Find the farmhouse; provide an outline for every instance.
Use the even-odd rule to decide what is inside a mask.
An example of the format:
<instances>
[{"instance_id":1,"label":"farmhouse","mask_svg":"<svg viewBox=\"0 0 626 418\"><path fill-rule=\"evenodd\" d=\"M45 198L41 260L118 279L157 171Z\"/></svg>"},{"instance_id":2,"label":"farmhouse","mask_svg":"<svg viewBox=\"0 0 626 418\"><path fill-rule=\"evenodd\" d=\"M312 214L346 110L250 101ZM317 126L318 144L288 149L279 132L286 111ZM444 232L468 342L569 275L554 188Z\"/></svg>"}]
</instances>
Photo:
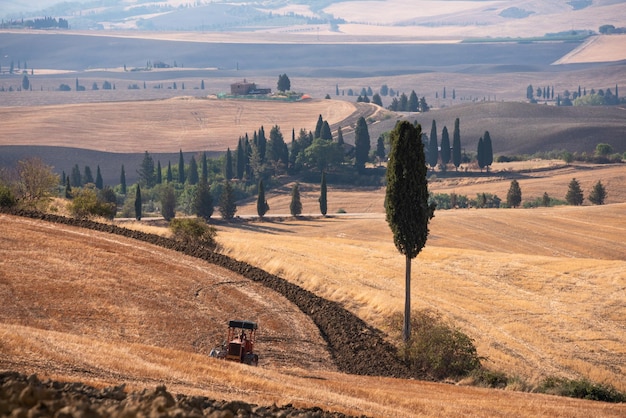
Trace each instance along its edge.
<instances>
[{"instance_id":1,"label":"farmhouse","mask_svg":"<svg viewBox=\"0 0 626 418\"><path fill-rule=\"evenodd\" d=\"M239 95L260 94L271 94L271 88L258 88L255 83L249 83L244 78L243 82L239 82L231 84L231 95Z\"/></svg>"}]
</instances>

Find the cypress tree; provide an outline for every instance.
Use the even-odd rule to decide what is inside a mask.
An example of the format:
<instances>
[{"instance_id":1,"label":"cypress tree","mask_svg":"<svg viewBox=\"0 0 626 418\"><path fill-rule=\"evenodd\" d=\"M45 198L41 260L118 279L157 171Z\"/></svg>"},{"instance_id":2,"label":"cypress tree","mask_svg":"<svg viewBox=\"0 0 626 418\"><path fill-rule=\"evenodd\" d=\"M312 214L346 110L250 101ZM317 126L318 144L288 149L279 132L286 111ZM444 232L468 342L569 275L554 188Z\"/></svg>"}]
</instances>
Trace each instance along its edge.
<instances>
[{"instance_id":1,"label":"cypress tree","mask_svg":"<svg viewBox=\"0 0 626 418\"><path fill-rule=\"evenodd\" d=\"M478 142L477 149L477 161L480 168L482 173L482 171L486 164L485 163L485 152L484 141L482 137L480 137Z\"/></svg>"},{"instance_id":2,"label":"cypress tree","mask_svg":"<svg viewBox=\"0 0 626 418\"><path fill-rule=\"evenodd\" d=\"M198 184L194 200L194 207L195 213L197 217L202 218L208 221L212 215L214 210L213 200L208 182L201 178Z\"/></svg>"},{"instance_id":3,"label":"cypress tree","mask_svg":"<svg viewBox=\"0 0 626 418\"><path fill-rule=\"evenodd\" d=\"M231 180L233 177L233 171L232 154L230 150L228 147L225 159L224 173L226 180Z\"/></svg>"},{"instance_id":4,"label":"cypress tree","mask_svg":"<svg viewBox=\"0 0 626 418\"><path fill-rule=\"evenodd\" d=\"M138 172L141 182L148 188L154 187L156 180L155 172L154 163L153 159L146 150L144 156L142 163Z\"/></svg>"},{"instance_id":5,"label":"cypress tree","mask_svg":"<svg viewBox=\"0 0 626 418\"><path fill-rule=\"evenodd\" d=\"M519 184L516 180L512 180L510 186L509 190L507 194L507 206L515 208L520 206L522 198L522 192Z\"/></svg>"},{"instance_id":6,"label":"cypress tree","mask_svg":"<svg viewBox=\"0 0 626 418\"><path fill-rule=\"evenodd\" d=\"M459 118L456 118L455 123L453 135L452 154L453 163L457 171L461 163L461 151L460 130L460 126L459 128L460 123Z\"/></svg>"},{"instance_id":7,"label":"cypress tree","mask_svg":"<svg viewBox=\"0 0 626 418\"><path fill-rule=\"evenodd\" d=\"M332 141L332 134L329 123L326 121L324 121L322 127L320 134L320 138L324 139L325 140Z\"/></svg>"},{"instance_id":8,"label":"cypress tree","mask_svg":"<svg viewBox=\"0 0 626 418\"><path fill-rule=\"evenodd\" d=\"M172 182L173 180L173 175L170 161L168 161L168 166L166 174L166 179L168 184Z\"/></svg>"},{"instance_id":9,"label":"cypress tree","mask_svg":"<svg viewBox=\"0 0 626 418\"><path fill-rule=\"evenodd\" d=\"M257 146L261 163L264 163L266 158L266 154L267 140L265 135L264 128L262 125L260 129L259 129L257 141Z\"/></svg>"},{"instance_id":10,"label":"cypress tree","mask_svg":"<svg viewBox=\"0 0 626 418\"><path fill-rule=\"evenodd\" d=\"M319 203L320 207L320 211L323 216L326 216L327 212L327 188L326 177L325 172L322 172Z\"/></svg>"},{"instance_id":11,"label":"cypress tree","mask_svg":"<svg viewBox=\"0 0 626 418\"><path fill-rule=\"evenodd\" d=\"M156 178L156 184L162 184L162 171L160 163L160 160L157 161Z\"/></svg>"},{"instance_id":12,"label":"cypress tree","mask_svg":"<svg viewBox=\"0 0 626 418\"><path fill-rule=\"evenodd\" d=\"M101 171L99 165L97 167L96 179L95 180L95 185L97 189L102 190L104 185L103 184L103 179L101 173Z\"/></svg>"},{"instance_id":13,"label":"cypress tree","mask_svg":"<svg viewBox=\"0 0 626 418\"><path fill-rule=\"evenodd\" d=\"M243 138L240 138L237 145L236 154L236 178L240 180L244 179L245 168L245 164L246 164L244 152Z\"/></svg>"},{"instance_id":14,"label":"cypress tree","mask_svg":"<svg viewBox=\"0 0 626 418\"><path fill-rule=\"evenodd\" d=\"M385 157L385 153L384 136L381 134L378 139L377 142L376 156L378 157L379 161L379 167L381 162L383 161Z\"/></svg>"},{"instance_id":15,"label":"cypress tree","mask_svg":"<svg viewBox=\"0 0 626 418\"><path fill-rule=\"evenodd\" d=\"M324 122L321 114L320 114L317 121L316 126L314 133L314 138L320 138L321 136L321 131L323 126L323 122Z\"/></svg>"},{"instance_id":16,"label":"cypress tree","mask_svg":"<svg viewBox=\"0 0 626 418\"><path fill-rule=\"evenodd\" d=\"M188 178L187 180L189 185L194 185L198 184L199 179L198 170L197 164L194 156L192 156L190 160Z\"/></svg>"},{"instance_id":17,"label":"cypress tree","mask_svg":"<svg viewBox=\"0 0 626 418\"><path fill-rule=\"evenodd\" d=\"M178 182L182 185L184 184L186 179L185 172L185 166L183 154L181 149L179 152L178 176Z\"/></svg>"},{"instance_id":18,"label":"cypress tree","mask_svg":"<svg viewBox=\"0 0 626 418\"><path fill-rule=\"evenodd\" d=\"M141 185L137 184L135 200L134 206L135 210L135 220L140 221L142 217L142 200L141 195L140 186Z\"/></svg>"},{"instance_id":19,"label":"cypress tree","mask_svg":"<svg viewBox=\"0 0 626 418\"><path fill-rule=\"evenodd\" d=\"M219 210L221 215L224 220L230 220L234 218L237 208L235 201L234 191L231 182L227 180L223 188L222 192L220 196L220 205Z\"/></svg>"},{"instance_id":20,"label":"cypress tree","mask_svg":"<svg viewBox=\"0 0 626 418\"><path fill-rule=\"evenodd\" d=\"M574 177L570 182L568 187L568 191L565 197L566 201L571 205L582 205L584 199L582 190L578 181Z\"/></svg>"},{"instance_id":21,"label":"cypress tree","mask_svg":"<svg viewBox=\"0 0 626 418\"><path fill-rule=\"evenodd\" d=\"M120 181L120 188L121 194L126 195L127 191L127 188L125 170L124 165L121 166Z\"/></svg>"},{"instance_id":22,"label":"cypress tree","mask_svg":"<svg viewBox=\"0 0 626 418\"><path fill-rule=\"evenodd\" d=\"M428 204L429 196L427 178L427 169L421 137L421 128L419 124L415 126L405 120L397 123L390 136L391 147L386 174L387 186L385 199L386 219L393 234L394 244L401 254L405 254L405 299L403 333L403 339L405 343L409 341L411 333L410 315L411 311L411 260L416 257L424 246L428 236L428 222L434 215L434 204Z\"/></svg>"},{"instance_id":23,"label":"cypress tree","mask_svg":"<svg viewBox=\"0 0 626 418\"><path fill-rule=\"evenodd\" d=\"M258 186L257 209L258 216L262 219L269 209L269 206L265 197L265 193L263 180L261 179L259 182Z\"/></svg>"},{"instance_id":24,"label":"cypress tree","mask_svg":"<svg viewBox=\"0 0 626 418\"><path fill-rule=\"evenodd\" d=\"M434 119L432 122L430 134L429 138L428 155L428 163L433 170L436 166L439 158L437 133L436 122Z\"/></svg>"},{"instance_id":25,"label":"cypress tree","mask_svg":"<svg viewBox=\"0 0 626 418\"><path fill-rule=\"evenodd\" d=\"M451 152L450 142L449 138L449 134L446 126L445 125L442 131L441 150L441 162L445 171L446 165L450 162Z\"/></svg>"},{"instance_id":26,"label":"cypress tree","mask_svg":"<svg viewBox=\"0 0 626 418\"><path fill-rule=\"evenodd\" d=\"M77 163L72 169L70 177L72 187L81 187L83 183L82 182L82 176L79 168Z\"/></svg>"},{"instance_id":27,"label":"cypress tree","mask_svg":"<svg viewBox=\"0 0 626 418\"><path fill-rule=\"evenodd\" d=\"M204 181L204 182L208 183L208 163L207 159L206 152L204 152L202 158L202 171L200 181Z\"/></svg>"},{"instance_id":28,"label":"cypress tree","mask_svg":"<svg viewBox=\"0 0 626 418\"><path fill-rule=\"evenodd\" d=\"M65 189L65 196L67 199L71 199L72 195L72 190L71 188L69 176L67 178L66 176Z\"/></svg>"},{"instance_id":29,"label":"cypress tree","mask_svg":"<svg viewBox=\"0 0 626 418\"><path fill-rule=\"evenodd\" d=\"M161 210L161 214L165 220L169 222L171 220L175 217L176 203L176 196L174 188L170 183L161 190L160 198Z\"/></svg>"},{"instance_id":30,"label":"cypress tree","mask_svg":"<svg viewBox=\"0 0 626 418\"><path fill-rule=\"evenodd\" d=\"M358 120L355 130L355 168L360 172L364 171L366 162L368 161L370 148L371 147L369 134L367 124L365 118L361 116Z\"/></svg>"},{"instance_id":31,"label":"cypress tree","mask_svg":"<svg viewBox=\"0 0 626 418\"><path fill-rule=\"evenodd\" d=\"M89 166L85 166L83 178L83 183L85 184L94 183L94 179L92 173L92 172Z\"/></svg>"},{"instance_id":32,"label":"cypress tree","mask_svg":"<svg viewBox=\"0 0 626 418\"><path fill-rule=\"evenodd\" d=\"M337 143L343 146L344 142L341 126L339 126L337 130Z\"/></svg>"},{"instance_id":33,"label":"cypress tree","mask_svg":"<svg viewBox=\"0 0 626 418\"><path fill-rule=\"evenodd\" d=\"M302 212L302 206L299 189L299 184L295 183L292 189L291 195L290 210L291 215L295 217L299 216Z\"/></svg>"},{"instance_id":34,"label":"cypress tree","mask_svg":"<svg viewBox=\"0 0 626 418\"><path fill-rule=\"evenodd\" d=\"M408 111L411 112L417 112L419 107L419 100L417 95L415 91L413 90L410 94L408 102Z\"/></svg>"},{"instance_id":35,"label":"cypress tree","mask_svg":"<svg viewBox=\"0 0 626 418\"><path fill-rule=\"evenodd\" d=\"M484 155L485 159L484 160L484 164L487 168L488 171L489 167L490 166L491 166L493 162L493 152L492 143L489 132L485 131L483 139L484 147Z\"/></svg>"}]
</instances>

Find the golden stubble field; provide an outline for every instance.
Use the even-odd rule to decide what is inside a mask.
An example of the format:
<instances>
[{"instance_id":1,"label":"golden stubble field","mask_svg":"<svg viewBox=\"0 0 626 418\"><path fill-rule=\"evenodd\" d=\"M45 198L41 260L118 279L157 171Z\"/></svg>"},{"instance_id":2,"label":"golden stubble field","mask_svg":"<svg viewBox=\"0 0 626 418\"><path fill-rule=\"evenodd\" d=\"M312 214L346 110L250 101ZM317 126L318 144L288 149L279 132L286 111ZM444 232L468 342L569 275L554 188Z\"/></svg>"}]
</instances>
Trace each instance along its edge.
<instances>
[{"instance_id":1,"label":"golden stubble field","mask_svg":"<svg viewBox=\"0 0 626 418\"><path fill-rule=\"evenodd\" d=\"M292 403L296 406L317 406L354 415L387 416L624 416L625 406L535 394L386 378L359 377L337 373L326 355L321 337L310 321L281 298L229 272L173 252L117 236L9 216L0 216L3 233L0 290L4 303L0 309L1 367L58 379L79 380L99 386L126 383L131 390L164 384L172 391L224 399L240 399L261 404ZM480 354L490 356L487 365L530 380L544 373L588 377L622 386L624 351L623 260L575 259L469 249L446 248L445 241L427 247L414 263L414 307L431 307L447 315L477 340ZM381 324L389 313L401 309L403 260L388 240L384 220L373 215L362 219L355 217L248 224L250 229L268 227L266 233L231 227L220 228L219 237L224 251L243 258L241 251L257 255L251 261L345 305L373 324ZM247 314L262 325L258 349L262 359L257 369L208 358L208 350L220 337L227 317ZM431 227L434 232L451 235L458 225L471 220L452 210L448 217L441 213ZM608 209L608 215L626 209L622 203L601 208L574 208L570 209ZM557 217L577 219L582 215L564 212ZM483 212L482 222L489 225L490 211ZM546 209L544 223L556 215ZM532 211L516 210L512 216Z\"/></svg>"}]
</instances>

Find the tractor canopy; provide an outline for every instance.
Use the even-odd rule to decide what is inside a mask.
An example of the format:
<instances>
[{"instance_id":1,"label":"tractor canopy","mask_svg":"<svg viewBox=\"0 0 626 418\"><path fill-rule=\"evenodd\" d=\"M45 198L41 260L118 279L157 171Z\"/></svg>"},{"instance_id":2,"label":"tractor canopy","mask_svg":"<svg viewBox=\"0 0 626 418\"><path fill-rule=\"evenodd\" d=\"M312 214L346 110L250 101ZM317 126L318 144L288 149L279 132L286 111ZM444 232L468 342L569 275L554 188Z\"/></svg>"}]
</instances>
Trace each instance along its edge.
<instances>
[{"instance_id":1,"label":"tractor canopy","mask_svg":"<svg viewBox=\"0 0 626 418\"><path fill-rule=\"evenodd\" d=\"M256 330L258 327L257 323L255 322L244 320L230 320L228 324L229 328L235 328L251 330Z\"/></svg>"}]
</instances>

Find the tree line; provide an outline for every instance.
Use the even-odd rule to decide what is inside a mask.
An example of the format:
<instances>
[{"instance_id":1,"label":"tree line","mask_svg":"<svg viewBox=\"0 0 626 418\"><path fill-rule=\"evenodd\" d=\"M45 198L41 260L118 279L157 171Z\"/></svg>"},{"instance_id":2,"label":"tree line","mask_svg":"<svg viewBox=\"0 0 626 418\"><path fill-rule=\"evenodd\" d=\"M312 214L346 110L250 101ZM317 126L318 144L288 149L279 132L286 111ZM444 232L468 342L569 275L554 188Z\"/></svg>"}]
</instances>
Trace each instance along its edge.
<instances>
[{"instance_id":1,"label":"tree line","mask_svg":"<svg viewBox=\"0 0 626 418\"><path fill-rule=\"evenodd\" d=\"M619 95L618 85L616 84L613 91L609 88L597 90L593 88L588 91L586 87L579 86L571 91L567 89L557 94L555 99L555 93L554 86L535 87L531 84L527 85L526 98L532 103L536 103L539 101L554 101L557 106L588 106L593 105L597 106L604 105L614 105L626 103L626 98L620 98Z\"/></svg>"}]
</instances>

